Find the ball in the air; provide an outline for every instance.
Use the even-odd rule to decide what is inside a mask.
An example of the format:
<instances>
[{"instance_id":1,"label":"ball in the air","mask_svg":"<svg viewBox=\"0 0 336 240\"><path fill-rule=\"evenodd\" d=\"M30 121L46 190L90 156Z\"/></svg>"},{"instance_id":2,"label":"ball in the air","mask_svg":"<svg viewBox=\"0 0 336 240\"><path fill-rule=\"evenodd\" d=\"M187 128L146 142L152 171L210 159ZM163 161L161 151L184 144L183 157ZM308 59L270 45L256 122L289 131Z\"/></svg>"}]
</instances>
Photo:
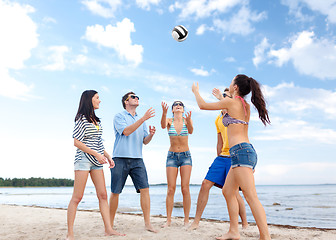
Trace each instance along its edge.
<instances>
[{"instance_id":1,"label":"ball in the air","mask_svg":"<svg viewBox=\"0 0 336 240\"><path fill-rule=\"evenodd\" d=\"M176 26L172 31L172 36L176 41L181 42L185 40L188 36L188 31L184 26L180 25Z\"/></svg>"}]
</instances>

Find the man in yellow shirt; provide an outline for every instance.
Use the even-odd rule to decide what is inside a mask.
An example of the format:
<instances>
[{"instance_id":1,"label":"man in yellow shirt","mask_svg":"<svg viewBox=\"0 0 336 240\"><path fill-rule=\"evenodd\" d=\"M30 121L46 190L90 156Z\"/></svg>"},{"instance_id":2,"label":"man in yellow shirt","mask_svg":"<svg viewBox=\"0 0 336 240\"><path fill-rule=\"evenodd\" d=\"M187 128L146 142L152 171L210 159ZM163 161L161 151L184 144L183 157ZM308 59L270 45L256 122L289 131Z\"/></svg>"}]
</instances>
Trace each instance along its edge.
<instances>
[{"instance_id":1,"label":"man in yellow shirt","mask_svg":"<svg viewBox=\"0 0 336 240\"><path fill-rule=\"evenodd\" d=\"M229 150L228 138L227 133L227 128L222 124L222 119L227 110L223 109L216 119L215 123L217 131L217 156L210 167L206 176L202 183L202 185L198 196L196 213L194 220L189 229L193 230L198 228L201 217L207 203L211 187L215 185L217 187L221 188L224 186L225 180L231 167L231 160ZM241 218L243 228L246 228L248 225L246 217L246 212L245 205L244 201L238 191L236 194L239 206L239 214ZM230 97L229 91L230 90L226 88L223 95L217 93L220 93L218 89L214 89L213 95L219 99L226 97Z\"/></svg>"}]
</instances>

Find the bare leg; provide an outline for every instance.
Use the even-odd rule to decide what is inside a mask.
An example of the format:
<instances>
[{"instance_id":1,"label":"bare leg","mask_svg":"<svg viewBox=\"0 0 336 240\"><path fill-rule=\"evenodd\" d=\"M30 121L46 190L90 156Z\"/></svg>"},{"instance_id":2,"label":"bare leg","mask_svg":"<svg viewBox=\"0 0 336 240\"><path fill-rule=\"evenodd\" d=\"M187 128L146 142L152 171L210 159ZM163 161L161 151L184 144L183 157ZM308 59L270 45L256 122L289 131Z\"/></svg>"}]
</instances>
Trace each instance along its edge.
<instances>
[{"instance_id":1,"label":"bare leg","mask_svg":"<svg viewBox=\"0 0 336 240\"><path fill-rule=\"evenodd\" d=\"M75 178L74 183L73 194L68 206L67 213L67 220L68 230L67 237L66 239L70 240L74 240L74 235L73 228L77 209L78 205L80 202L83 196L88 176L89 172L90 171L75 171Z\"/></svg>"},{"instance_id":2,"label":"bare leg","mask_svg":"<svg viewBox=\"0 0 336 240\"><path fill-rule=\"evenodd\" d=\"M108 236L115 235L124 236L126 235L122 234L112 229L110 222L109 207L108 203L107 196L105 181L103 170L102 169L100 170L92 170L90 173L91 178L95 186L97 195L99 202L99 207L102 218L104 223L105 229L105 235Z\"/></svg>"},{"instance_id":3,"label":"bare leg","mask_svg":"<svg viewBox=\"0 0 336 240\"><path fill-rule=\"evenodd\" d=\"M227 203L227 206L230 219L230 225L229 230L227 233L220 237L216 238L221 240L228 239L240 239L240 236L238 228L238 217L239 207L236 195L236 193L239 189L239 185L237 183L235 178L234 169L230 169L223 188L223 193Z\"/></svg>"},{"instance_id":4,"label":"bare leg","mask_svg":"<svg viewBox=\"0 0 336 240\"><path fill-rule=\"evenodd\" d=\"M114 221L117 209L118 208L119 194L111 193L110 198L110 206L109 204L110 212L110 224L113 229L114 226Z\"/></svg>"},{"instance_id":5,"label":"bare leg","mask_svg":"<svg viewBox=\"0 0 336 240\"><path fill-rule=\"evenodd\" d=\"M150 201L149 188L144 188L146 189L140 189L140 202L143 213L145 224L146 231L147 230L151 232L159 232L155 229L154 229L150 222Z\"/></svg>"},{"instance_id":6,"label":"bare leg","mask_svg":"<svg viewBox=\"0 0 336 240\"><path fill-rule=\"evenodd\" d=\"M189 230L194 230L198 228L201 217L204 210L208 201L209 193L209 192L211 188L214 184L214 182L212 182L206 179L204 179L202 183L200 191L198 197L197 203L197 207L195 217L193 222L189 228Z\"/></svg>"},{"instance_id":7,"label":"bare leg","mask_svg":"<svg viewBox=\"0 0 336 240\"><path fill-rule=\"evenodd\" d=\"M259 230L260 236L260 240L267 240L271 239L269 233L267 224L266 215L263 207L258 198L255 186L253 171L252 169L245 167L239 167L232 169L235 174L235 178L242 190L245 198L250 207L255 220Z\"/></svg>"},{"instance_id":8,"label":"bare leg","mask_svg":"<svg viewBox=\"0 0 336 240\"><path fill-rule=\"evenodd\" d=\"M166 206L167 220L166 224L161 227L169 227L171 224L171 218L173 209L174 201L174 196L176 188L176 181L178 172L178 168L174 167L168 167L166 168L167 182L167 187Z\"/></svg>"},{"instance_id":9,"label":"bare leg","mask_svg":"<svg viewBox=\"0 0 336 240\"><path fill-rule=\"evenodd\" d=\"M183 196L183 200L184 218L184 224L186 227L189 223L189 218L191 203L190 191L189 187L190 179L191 174L192 166L188 165L185 165L180 167L181 183L181 191Z\"/></svg>"},{"instance_id":10,"label":"bare leg","mask_svg":"<svg viewBox=\"0 0 336 240\"><path fill-rule=\"evenodd\" d=\"M244 229L248 227L247 217L246 216L246 212L245 203L243 199L239 193L239 190L236 194L239 207L239 215L241 219L242 223L243 230Z\"/></svg>"}]
</instances>

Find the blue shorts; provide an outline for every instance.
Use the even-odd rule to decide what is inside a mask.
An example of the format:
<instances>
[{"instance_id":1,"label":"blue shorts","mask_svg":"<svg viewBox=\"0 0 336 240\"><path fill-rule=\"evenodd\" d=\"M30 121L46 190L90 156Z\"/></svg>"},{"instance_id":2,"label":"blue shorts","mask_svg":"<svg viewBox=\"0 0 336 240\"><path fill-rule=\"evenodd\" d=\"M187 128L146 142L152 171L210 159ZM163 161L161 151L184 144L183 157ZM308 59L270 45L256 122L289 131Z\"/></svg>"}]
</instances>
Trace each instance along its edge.
<instances>
[{"instance_id":1,"label":"blue shorts","mask_svg":"<svg viewBox=\"0 0 336 240\"><path fill-rule=\"evenodd\" d=\"M236 145L230 148L231 163L232 167L233 168L242 166L243 167L248 167L254 170L257 163L257 155L255 150L252 145L252 144L244 142Z\"/></svg>"},{"instance_id":2,"label":"blue shorts","mask_svg":"<svg viewBox=\"0 0 336 240\"><path fill-rule=\"evenodd\" d=\"M177 168L183 166L188 165L192 166L192 161L190 151L182 152L174 152L168 151L166 165L166 167L175 167Z\"/></svg>"},{"instance_id":3,"label":"blue shorts","mask_svg":"<svg viewBox=\"0 0 336 240\"><path fill-rule=\"evenodd\" d=\"M231 160L229 156L218 156L213 162L209 169L205 178L206 179L214 183L214 185L220 188L222 188L224 186L225 180L231 167Z\"/></svg>"},{"instance_id":4,"label":"blue shorts","mask_svg":"<svg viewBox=\"0 0 336 240\"><path fill-rule=\"evenodd\" d=\"M74 167L75 172L77 170L85 171L98 170L103 169L103 166L99 166L99 167L90 162L90 160L86 157L84 153L82 151L81 155L81 159L79 161L75 162Z\"/></svg>"},{"instance_id":5,"label":"blue shorts","mask_svg":"<svg viewBox=\"0 0 336 240\"><path fill-rule=\"evenodd\" d=\"M115 168L110 168L111 174L111 192L117 194L121 193L125 185L128 175L130 175L137 193L140 193L140 189L149 188L147 172L142 158L124 158L114 157L113 159L115 163Z\"/></svg>"}]
</instances>

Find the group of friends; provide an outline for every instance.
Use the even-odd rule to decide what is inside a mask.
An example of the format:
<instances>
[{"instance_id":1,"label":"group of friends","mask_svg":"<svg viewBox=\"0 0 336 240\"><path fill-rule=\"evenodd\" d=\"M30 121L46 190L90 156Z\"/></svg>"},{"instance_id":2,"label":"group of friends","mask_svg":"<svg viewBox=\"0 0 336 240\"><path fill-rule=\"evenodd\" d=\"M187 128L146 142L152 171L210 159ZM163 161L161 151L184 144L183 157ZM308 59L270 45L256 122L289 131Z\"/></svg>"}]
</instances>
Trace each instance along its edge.
<instances>
[{"instance_id":1,"label":"group of friends","mask_svg":"<svg viewBox=\"0 0 336 240\"><path fill-rule=\"evenodd\" d=\"M230 220L230 226L228 232L216 239L240 239L238 219L240 215L243 229L247 227L245 203L238 190L241 190L251 210L259 230L261 240L266 240L270 238L264 209L257 196L254 179L254 171L257 161L257 155L248 138L248 128L250 116L250 106L244 98L251 92L251 101L258 112L259 117L265 126L270 123L264 98L258 82L252 78L241 74L234 77L229 87L222 92L216 88L211 92L219 101L211 103L205 102L199 92L199 87L198 83L192 85L192 91L195 96L199 108L203 110L222 110L215 121L217 132L217 156L210 167L203 182L198 196L196 213L193 222L189 225L189 215L191 203L189 185L192 168L192 160L188 143L188 135L193 133L193 122L191 118L191 112L185 112L185 105L180 101L175 101L172 105L173 118L167 118L169 106L165 102L161 102L162 110L161 125L162 129L167 128L170 141L170 146L167 156L166 164L167 186L166 207L167 221L162 227L167 227L171 225L177 176L180 168L181 190L183 196L184 224L188 229L193 230L197 229L203 212L207 203L210 189L214 186L221 188L226 201ZM74 224L77 208L83 196L89 174L94 184L99 202L99 207L105 229L105 235L125 235L114 230L114 222L118 205L119 197L125 185L127 177L130 176L136 190L140 195L140 202L145 224L145 229L154 233L159 231L152 226L150 219L150 199L148 178L142 154L142 147L151 141L156 131L155 127L151 126L147 129L146 121L155 116L155 109L149 108L142 117L137 114L136 109L139 105L139 97L133 92L126 93L121 100L124 111L116 114L113 121L114 125L115 139L113 151L113 158L105 151L102 140L102 128L100 120L95 114L95 110L99 109L100 100L97 92L93 90L87 90L82 93L77 114L75 118L75 125L73 133L74 144L77 149L74 165L74 185L73 194L67 209L68 240L74 239ZM109 203L106 188L103 167L105 163L109 163L111 174L111 193Z\"/></svg>"}]
</instances>

